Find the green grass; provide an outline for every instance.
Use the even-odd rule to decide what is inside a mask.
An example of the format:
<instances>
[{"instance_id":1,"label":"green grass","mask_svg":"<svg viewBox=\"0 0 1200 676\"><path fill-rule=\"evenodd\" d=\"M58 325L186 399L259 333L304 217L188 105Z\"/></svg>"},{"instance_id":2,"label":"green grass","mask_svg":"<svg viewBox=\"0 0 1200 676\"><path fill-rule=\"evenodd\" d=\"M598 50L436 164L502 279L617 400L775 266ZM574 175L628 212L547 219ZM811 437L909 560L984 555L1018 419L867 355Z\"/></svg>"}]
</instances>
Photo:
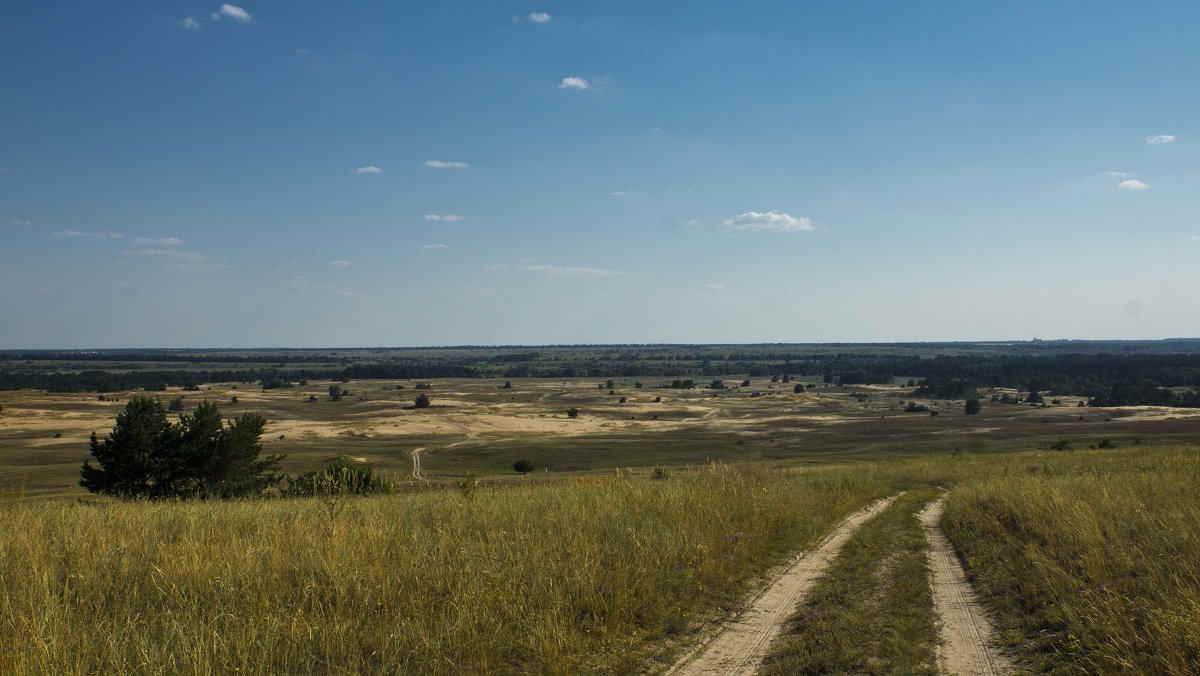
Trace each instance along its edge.
<instances>
[{"instance_id":1,"label":"green grass","mask_svg":"<svg viewBox=\"0 0 1200 676\"><path fill-rule=\"evenodd\" d=\"M351 500L339 506L311 500L210 503L80 503L13 501L0 506L0 519L21 526L0 540L0 673L359 673L392 672L438 673L630 671L642 668L656 648L692 625L694 616L736 601L754 575L826 533L844 515L891 491L889 476L863 468L779 472L755 467L713 467L656 481L641 477L589 479L480 490L473 495L444 491Z\"/></svg>"},{"instance_id":2,"label":"green grass","mask_svg":"<svg viewBox=\"0 0 1200 676\"><path fill-rule=\"evenodd\" d=\"M1010 630L1008 638L1030 663L1043 670L1067 673L1196 673L1200 655L1200 453L1189 447L1170 449L1028 454L998 463L991 477L967 481L951 492L943 522L949 536L965 556L976 584Z\"/></svg>"},{"instance_id":3,"label":"green grass","mask_svg":"<svg viewBox=\"0 0 1200 676\"><path fill-rule=\"evenodd\" d=\"M935 674L937 629L929 584L924 532L916 513L938 493L931 489L917 489L906 493L892 506L860 528L843 549L828 573L818 582L768 656L760 673L769 675L806 674Z\"/></svg>"}]
</instances>

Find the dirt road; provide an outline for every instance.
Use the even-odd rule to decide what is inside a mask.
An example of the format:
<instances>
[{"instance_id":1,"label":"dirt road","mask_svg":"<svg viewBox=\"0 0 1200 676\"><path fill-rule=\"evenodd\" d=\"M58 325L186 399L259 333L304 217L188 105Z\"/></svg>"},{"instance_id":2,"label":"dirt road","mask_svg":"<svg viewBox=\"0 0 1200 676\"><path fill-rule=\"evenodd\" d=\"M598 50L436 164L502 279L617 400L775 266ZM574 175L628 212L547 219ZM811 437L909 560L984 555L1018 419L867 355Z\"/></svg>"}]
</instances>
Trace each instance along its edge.
<instances>
[{"instance_id":1,"label":"dirt road","mask_svg":"<svg viewBox=\"0 0 1200 676\"><path fill-rule=\"evenodd\" d=\"M690 676L704 674L752 674L756 672L772 641L780 632L784 624L815 583L825 572L857 528L896 501L894 497L879 500L848 518L814 548L804 553L760 594L748 604L748 609L732 620L711 640L681 658L668 673Z\"/></svg>"},{"instance_id":2,"label":"dirt road","mask_svg":"<svg viewBox=\"0 0 1200 676\"><path fill-rule=\"evenodd\" d=\"M1015 671L1015 665L996 650L995 629L980 605L952 545L939 525L944 508L944 498L930 503L920 514L928 543L935 610L941 619L940 633L942 641L938 651L938 668L944 673L964 676L1009 674Z\"/></svg>"}]
</instances>

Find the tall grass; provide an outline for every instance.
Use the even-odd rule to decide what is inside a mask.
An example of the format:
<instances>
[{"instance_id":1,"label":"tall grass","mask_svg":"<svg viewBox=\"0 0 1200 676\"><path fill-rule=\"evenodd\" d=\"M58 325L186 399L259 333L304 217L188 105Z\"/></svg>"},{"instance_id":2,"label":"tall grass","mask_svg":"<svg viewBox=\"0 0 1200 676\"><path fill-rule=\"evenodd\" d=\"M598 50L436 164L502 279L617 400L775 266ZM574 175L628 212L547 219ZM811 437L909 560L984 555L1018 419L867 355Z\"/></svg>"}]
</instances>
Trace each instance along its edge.
<instances>
[{"instance_id":1,"label":"tall grass","mask_svg":"<svg viewBox=\"0 0 1200 676\"><path fill-rule=\"evenodd\" d=\"M11 530L0 538L0 673L283 673L418 672L422 673L628 671L644 666L648 646L685 628L695 613L735 599L752 575L827 531L845 514L890 491L889 479L869 468L769 471L752 467L713 467L656 481L641 477L581 480L541 486L481 489L472 494L446 491L351 500L339 512L314 499L212 503L125 503L75 504L14 502L0 506L0 516Z\"/></svg>"},{"instance_id":2,"label":"tall grass","mask_svg":"<svg viewBox=\"0 0 1200 676\"><path fill-rule=\"evenodd\" d=\"M1200 672L1200 452L1187 448L1162 451L1087 452L1026 455L997 467L993 477L966 482L950 493L944 524L949 535L966 558L975 582L999 611L1004 625L1019 628L1020 636L1010 636L1037 667L1083 673L1146 673L1183 674Z\"/></svg>"}]
</instances>

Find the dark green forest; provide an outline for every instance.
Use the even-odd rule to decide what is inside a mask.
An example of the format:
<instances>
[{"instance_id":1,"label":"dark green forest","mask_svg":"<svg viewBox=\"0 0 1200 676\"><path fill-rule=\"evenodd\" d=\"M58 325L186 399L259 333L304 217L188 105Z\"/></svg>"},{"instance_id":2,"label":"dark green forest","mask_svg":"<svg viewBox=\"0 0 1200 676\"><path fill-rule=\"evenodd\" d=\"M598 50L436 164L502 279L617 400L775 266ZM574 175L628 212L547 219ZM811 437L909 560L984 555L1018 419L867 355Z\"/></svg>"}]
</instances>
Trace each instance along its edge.
<instances>
[{"instance_id":1,"label":"dark green forest","mask_svg":"<svg viewBox=\"0 0 1200 676\"><path fill-rule=\"evenodd\" d=\"M0 351L0 390L31 388L59 392L161 391L169 387L197 388L207 382L237 382L278 389L311 379L339 380L465 378L534 378L721 377L770 378L786 383L790 377L831 385L912 384L914 396L941 399L963 399L975 396L980 389L1005 388L1056 395L1085 396L1096 406L1151 404L1200 407L1200 341L1185 339L1168 341L1036 341L1020 343L985 343L707 346L670 345L411 348L400 349L191 351Z\"/></svg>"}]
</instances>

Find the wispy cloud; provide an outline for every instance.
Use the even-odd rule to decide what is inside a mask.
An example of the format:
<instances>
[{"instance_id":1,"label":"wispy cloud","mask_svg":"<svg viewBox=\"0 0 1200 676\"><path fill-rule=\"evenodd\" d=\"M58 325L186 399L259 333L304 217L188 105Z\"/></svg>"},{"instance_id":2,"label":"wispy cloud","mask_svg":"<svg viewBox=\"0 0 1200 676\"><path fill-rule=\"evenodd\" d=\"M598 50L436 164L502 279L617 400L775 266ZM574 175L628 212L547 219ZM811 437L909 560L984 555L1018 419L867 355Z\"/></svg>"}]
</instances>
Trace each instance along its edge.
<instances>
[{"instance_id":1,"label":"wispy cloud","mask_svg":"<svg viewBox=\"0 0 1200 676\"><path fill-rule=\"evenodd\" d=\"M698 289L705 291L716 292L726 291L726 285L722 283L707 283L699 286Z\"/></svg>"},{"instance_id":2,"label":"wispy cloud","mask_svg":"<svg viewBox=\"0 0 1200 676\"><path fill-rule=\"evenodd\" d=\"M201 28L201 24L194 18L189 16L180 21L179 25L183 28L193 30Z\"/></svg>"},{"instance_id":3,"label":"wispy cloud","mask_svg":"<svg viewBox=\"0 0 1200 676\"><path fill-rule=\"evenodd\" d=\"M121 233L111 232L85 232L74 230L50 232L47 236L53 239L75 239L82 238L99 240L110 239L120 239L124 237Z\"/></svg>"},{"instance_id":4,"label":"wispy cloud","mask_svg":"<svg viewBox=\"0 0 1200 676\"><path fill-rule=\"evenodd\" d=\"M746 231L777 232L789 232L810 231L815 229L815 225L808 219L804 217L795 217L785 212L773 211L761 212L749 211L724 221L725 226Z\"/></svg>"},{"instance_id":5,"label":"wispy cloud","mask_svg":"<svg viewBox=\"0 0 1200 676\"><path fill-rule=\"evenodd\" d=\"M587 267L562 266L539 264L522 264L517 267L518 270L540 273L557 277L603 277L624 275L624 271L611 270Z\"/></svg>"},{"instance_id":6,"label":"wispy cloud","mask_svg":"<svg viewBox=\"0 0 1200 676\"><path fill-rule=\"evenodd\" d=\"M1173 135L1154 135L1156 136L1151 136L1146 139L1147 144L1154 145L1166 144L1171 143L1177 140L1177 136Z\"/></svg>"},{"instance_id":7,"label":"wispy cloud","mask_svg":"<svg viewBox=\"0 0 1200 676\"><path fill-rule=\"evenodd\" d=\"M202 254L183 251L172 249L151 249L138 249L120 252L125 256L150 257L162 257L180 261L191 262L204 262L212 259L208 256Z\"/></svg>"},{"instance_id":8,"label":"wispy cloud","mask_svg":"<svg viewBox=\"0 0 1200 676\"><path fill-rule=\"evenodd\" d=\"M164 249L148 248L123 251L121 255L131 257L160 258L170 261L170 267L177 270L200 271L230 270L232 266L218 259L202 254L172 249Z\"/></svg>"},{"instance_id":9,"label":"wispy cloud","mask_svg":"<svg viewBox=\"0 0 1200 676\"><path fill-rule=\"evenodd\" d=\"M427 221L446 222L458 222L464 220L464 217L456 214L425 214L423 219Z\"/></svg>"},{"instance_id":10,"label":"wispy cloud","mask_svg":"<svg viewBox=\"0 0 1200 676\"><path fill-rule=\"evenodd\" d=\"M1120 182L1117 186L1118 189L1129 190L1144 190L1150 187L1148 184L1136 179L1132 179Z\"/></svg>"},{"instance_id":11,"label":"wispy cloud","mask_svg":"<svg viewBox=\"0 0 1200 676\"><path fill-rule=\"evenodd\" d=\"M12 223L17 226L29 226L33 224L29 221L25 220L14 220Z\"/></svg>"},{"instance_id":12,"label":"wispy cloud","mask_svg":"<svg viewBox=\"0 0 1200 676\"><path fill-rule=\"evenodd\" d=\"M431 244L426 244L422 245L421 249L426 251L437 250L442 250L450 248L448 245L440 243L433 243Z\"/></svg>"},{"instance_id":13,"label":"wispy cloud","mask_svg":"<svg viewBox=\"0 0 1200 676\"><path fill-rule=\"evenodd\" d=\"M459 161L429 160L425 160L424 166L437 169L463 169L471 167L468 163Z\"/></svg>"},{"instance_id":14,"label":"wispy cloud","mask_svg":"<svg viewBox=\"0 0 1200 676\"><path fill-rule=\"evenodd\" d=\"M139 246L178 246L184 242L177 237L133 237L133 243Z\"/></svg>"},{"instance_id":15,"label":"wispy cloud","mask_svg":"<svg viewBox=\"0 0 1200 676\"><path fill-rule=\"evenodd\" d=\"M1106 177L1113 178L1123 178L1131 176L1130 172L1114 171L1105 171L1102 175Z\"/></svg>"},{"instance_id":16,"label":"wispy cloud","mask_svg":"<svg viewBox=\"0 0 1200 676\"><path fill-rule=\"evenodd\" d=\"M222 4L216 13L211 15L214 20L218 20L223 17L227 17L240 22L250 22L253 18L246 10L238 6L230 4Z\"/></svg>"},{"instance_id":17,"label":"wispy cloud","mask_svg":"<svg viewBox=\"0 0 1200 676\"><path fill-rule=\"evenodd\" d=\"M609 193L610 196L618 197L631 196L638 194L638 191L629 190L627 191L614 191Z\"/></svg>"},{"instance_id":18,"label":"wispy cloud","mask_svg":"<svg viewBox=\"0 0 1200 676\"><path fill-rule=\"evenodd\" d=\"M532 22L542 24L550 22L552 18L548 13L542 12L535 12L529 14L527 18Z\"/></svg>"},{"instance_id":19,"label":"wispy cloud","mask_svg":"<svg viewBox=\"0 0 1200 676\"><path fill-rule=\"evenodd\" d=\"M335 267L342 268L346 268L350 267L351 263L349 261L340 259L338 260L331 261L331 265Z\"/></svg>"},{"instance_id":20,"label":"wispy cloud","mask_svg":"<svg viewBox=\"0 0 1200 676\"><path fill-rule=\"evenodd\" d=\"M294 276L288 286L292 291L302 291L319 290L331 293L347 298L354 298L365 297L363 294L338 287L331 284L312 285L305 276Z\"/></svg>"},{"instance_id":21,"label":"wispy cloud","mask_svg":"<svg viewBox=\"0 0 1200 676\"><path fill-rule=\"evenodd\" d=\"M585 90L590 89L592 86L587 78L575 76L572 76L563 78L558 88L562 89Z\"/></svg>"},{"instance_id":22,"label":"wispy cloud","mask_svg":"<svg viewBox=\"0 0 1200 676\"><path fill-rule=\"evenodd\" d=\"M377 166L372 165L368 165L359 167L353 170L353 173L360 174L379 174L383 173L383 169Z\"/></svg>"}]
</instances>

